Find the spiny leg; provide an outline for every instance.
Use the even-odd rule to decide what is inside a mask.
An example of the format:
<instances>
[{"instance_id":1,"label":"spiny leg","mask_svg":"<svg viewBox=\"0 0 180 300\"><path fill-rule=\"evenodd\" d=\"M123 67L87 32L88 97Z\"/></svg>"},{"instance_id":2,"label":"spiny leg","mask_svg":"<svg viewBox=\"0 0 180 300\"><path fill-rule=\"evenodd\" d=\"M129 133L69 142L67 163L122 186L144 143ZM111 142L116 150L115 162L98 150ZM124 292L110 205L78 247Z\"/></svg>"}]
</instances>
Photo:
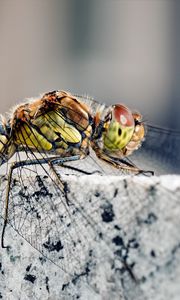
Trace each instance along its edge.
<instances>
[{"instance_id":1,"label":"spiny leg","mask_svg":"<svg viewBox=\"0 0 180 300\"><path fill-rule=\"evenodd\" d=\"M135 165L130 162L127 161L123 159L117 158L112 157L101 151L98 150L100 149L96 149L96 151L95 151L98 158L104 161L110 165L111 165L116 168L119 169L132 172L132 173L139 174L149 174L154 175L154 172L150 170L144 170L140 169Z\"/></svg>"},{"instance_id":2,"label":"spiny leg","mask_svg":"<svg viewBox=\"0 0 180 300\"><path fill-rule=\"evenodd\" d=\"M5 230L7 225L8 215L9 198L10 187L11 185L12 175L15 165L13 162L11 166L10 165L10 170L8 176L8 181L6 190L5 207L4 221L1 237L1 247L4 248L9 248L6 246L4 246L4 240Z\"/></svg>"},{"instance_id":3,"label":"spiny leg","mask_svg":"<svg viewBox=\"0 0 180 300\"><path fill-rule=\"evenodd\" d=\"M147 170L141 169L138 167L133 163L128 159L130 158L125 158L127 159L117 159L117 162L115 158L114 162L117 163L118 166L116 167L127 170L134 172L136 172L136 175L140 175L141 174L149 176L150 175L154 175L154 171L150 170ZM119 163L121 163L125 164L125 166L123 165L119 165Z\"/></svg>"},{"instance_id":4,"label":"spiny leg","mask_svg":"<svg viewBox=\"0 0 180 300\"><path fill-rule=\"evenodd\" d=\"M64 162L75 161L80 159L80 155L75 155L77 156L73 156L62 158L51 158L48 163L52 172L55 177L60 185L60 189L64 195L66 200L67 205L69 205L69 201L67 196L68 190L67 185L66 183L62 181L60 174L57 173L54 167L56 165L60 165L58 166L65 167L63 164ZM71 169L75 169L75 168L68 166Z\"/></svg>"},{"instance_id":5,"label":"spiny leg","mask_svg":"<svg viewBox=\"0 0 180 300\"><path fill-rule=\"evenodd\" d=\"M69 165L65 165L61 164L60 166L63 168L68 169L74 171L76 171L85 175L89 175L98 174L101 172L97 170L95 171L90 172L86 171L83 170Z\"/></svg>"}]
</instances>

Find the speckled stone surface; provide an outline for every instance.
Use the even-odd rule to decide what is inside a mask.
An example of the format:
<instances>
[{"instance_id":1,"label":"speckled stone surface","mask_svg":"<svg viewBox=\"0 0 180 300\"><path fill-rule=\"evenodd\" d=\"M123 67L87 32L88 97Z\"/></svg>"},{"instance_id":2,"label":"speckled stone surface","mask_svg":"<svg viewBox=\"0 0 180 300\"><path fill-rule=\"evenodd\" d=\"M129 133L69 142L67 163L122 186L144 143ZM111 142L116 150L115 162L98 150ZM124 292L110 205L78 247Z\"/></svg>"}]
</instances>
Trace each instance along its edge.
<instances>
[{"instance_id":1,"label":"speckled stone surface","mask_svg":"<svg viewBox=\"0 0 180 300\"><path fill-rule=\"evenodd\" d=\"M71 276L35 249L14 231L9 225L5 233L5 243L10 247L0 250L0 299L54 299L98 299L123 299L134 300L139 299L170 300L180 300L180 294L180 177L171 175L156 177L135 176L119 177L91 175L92 176L70 176L66 178L68 186L68 197L70 201L78 201L84 205L80 216L88 215L94 222L93 230L98 232L99 240L87 239L91 231L83 232L79 225L79 235L86 235L88 248L91 254L87 259L87 263L84 268L85 271ZM69 267L71 267L72 256L69 256ZM1 218L0 229L2 229L3 220ZM86 214L91 206L90 214ZM60 238L63 240L63 231ZM97 236L92 233L93 238ZM49 182L49 191L51 186Z\"/></svg>"}]
</instances>

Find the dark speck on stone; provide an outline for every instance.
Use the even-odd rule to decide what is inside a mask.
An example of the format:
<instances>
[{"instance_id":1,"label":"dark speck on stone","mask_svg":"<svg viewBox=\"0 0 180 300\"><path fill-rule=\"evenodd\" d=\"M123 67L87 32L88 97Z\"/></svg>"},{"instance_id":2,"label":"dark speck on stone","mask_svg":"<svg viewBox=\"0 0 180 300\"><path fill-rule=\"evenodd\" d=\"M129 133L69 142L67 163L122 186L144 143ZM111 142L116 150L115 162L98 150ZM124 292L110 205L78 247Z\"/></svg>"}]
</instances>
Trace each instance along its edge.
<instances>
[{"instance_id":1,"label":"dark speck on stone","mask_svg":"<svg viewBox=\"0 0 180 300\"><path fill-rule=\"evenodd\" d=\"M124 267L123 267L118 270L122 273L120 274L124 274L126 272L126 268Z\"/></svg>"},{"instance_id":2,"label":"dark speck on stone","mask_svg":"<svg viewBox=\"0 0 180 300\"><path fill-rule=\"evenodd\" d=\"M137 239L131 239L130 241L129 239L128 246L128 247L133 248L135 249L139 247L139 243L135 240Z\"/></svg>"},{"instance_id":3,"label":"dark speck on stone","mask_svg":"<svg viewBox=\"0 0 180 300\"><path fill-rule=\"evenodd\" d=\"M49 279L47 275L45 280L46 284L46 289L48 292L49 294L49 283L48 285Z\"/></svg>"},{"instance_id":4,"label":"dark speck on stone","mask_svg":"<svg viewBox=\"0 0 180 300\"><path fill-rule=\"evenodd\" d=\"M89 257L91 257L93 253L93 250L91 248L89 251Z\"/></svg>"},{"instance_id":5,"label":"dark speck on stone","mask_svg":"<svg viewBox=\"0 0 180 300\"><path fill-rule=\"evenodd\" d=\"M104 210L102 214L101 214L103 222L108 222L106 223L111 222L112 222L114 218L115 215L114 214L113 208L112 204L109 203L107 204L103 207Z\"/></svg>"},{"instance_id":6,"label":"dark speck on stone","mask_svg":"<svg viewBox=\"0 0 180 300\"><path fill-rule=\"evenodd\" d=\"M95 197L99 197L100 195L101 194L97 191L94 193Z\"/></svg>"},{"instance_id":7,"label":"dark speck on stone","mask_svg":"<svg viewBox=\"0 0 180 300\"><path fill-rule=\"evenodd\" d=\"M88 264L86 265L88 266L86 266L84 271L81 273L77 275L76 274L72 280L72 282L75 286L76 285L80 277L84 276L88 276L88 275L90 271Z\"/></svg>"},{"instance_id":8,"label":"dark speck on stone","mask_svg":"<svg viewBox=\"0 0 180 300\"><path fill-rule=\"evenodd\" d=\"M141 278L141 282L144 283L146 282L146 277L144 276Z\"/></svg>"},{"instance_id":9,"label":"dark speck on stone","mask_svg":"<svg viewBox=\"0 0 180 300\"><path fill-rule=\"evenodd\" d=\"M65 283L67 284L63 284L62 287L62 291L65 290L66 287L68 287L69 283Z\"/></svg>"},{"instance_id":10,"label":"dark speck on stone","mask_svg":"<svg viewBox=\"0 0 180 300\"><path fill-rule=\"evenodd\" d=\"M150 186L149 190L150 190L152 196L155 195L156 191L156 186Z\"/></svg>"},{"instance_id":11,"label":"dark speck on stone","mask_svg":"<svg viewBox=\"0 0 180 300\"><path fill-rule=\"evenodd\" d=\"M122 229L118 226L120 225L115 225L114 228L119 231Z\"/></svg>"},{"instance_id":12,"label":"dark speck on stone","mask_svg":"<svg viewBox=\"0 0 180 300\"><path fill-rule=\"evenodd\" d=\"M114 192L114 199L116 197L118 193L118 189L116 188Z\"/></svg>"},{"instance_id":13,"label":"dark speck on stone","mask_svg":"<svg viewBox=\"0 0 180 300\"><path fill-rule=\"evenodd\" d=\"M34 283L35 279L36 281L36 276L35 275L27 274L26 274L24 278L24 279L33 283Z\"/></svg>"},{"instance_id":14,"label":"dark speck on stone","mask_svg":"<svg viewBox=\"0 0 180 300\"><path fill-rule=\"evenodd\" d=\"M151 253L150 253L152 257L156 257L155 251L153 250L151 250Z\"/></svg>"},{"instance_id":15,"label":"dark speck on stone","mask_svg":"<svg viewBox=\"0 0 180 300\"><path fill-rule=\"evenodd\" d=\"M124 188L127 189L127 182L125 178L123 182L124 182Z\"/></svg>"},{"instance_id":16,"label":"dark speck on stone","mask_svg":"<svg viewBox=\"0 0 180 300\"><path fill-rule=\"evenodd\" d=\"M144 219L138 218L137 220L138 224L144 224L142 223L149 225L153 224L156 220L157 222L158 217L152 212L150 212L147 217L148 218Z\"/></svg>"},{"instance_id":17,"label":"dark speck on stone","mask_svg":"<svg viewBox=\"0 0 180 300\"><path fill-rule=\"evenodd\" d=\"M58 252L63 249L63 246L60 240L56 243L51 242L53 243L51 243L49 239L47 242L42 245L50 252L56 251Z\"/></svg>"},{"instance_id":18,"label":"dark speck on stone","mask_svg":"<svg viewBox=\"0 0 180 300\"><path fill-rule=\"evenodd\" d=\"M124 244L123 239L119 236L117 236L113 238L112 241L115 245L119 246L123 246Z\"/></svg>"},{"instance_id":19,"label":"dark speck on stone","mask_svg":"<svg viewBox=\"0 0 180 300\"><path fill-rule=\"evenodd\" d=\"M147 219L145 221L146 224L150 224L154 223L157 219L157 217L154 213L150 212L152 213L149 213Z\"/></svg>"},{"instance_id":20,"label":"dark speck on stone","mask_svg":"<svg viewBox=\"0 0 180 300\"><path fill-rule=\"evenodd\" d=\"M103 233L101 232L99 232L99 238L102 239L103 237Z\"/></svg>"},{"instance_id":21,"label":"dark speck on stone","mask_svg":"<svg viewBox=\"0 0 180 300\"><path fill-rule=\"evenodd\" d=\"M28 272L30 269L32 265L33 264L31 264L27 266L26 271Z\"/></svg>"},{"instance_id":22,"label":"dark speck on stone","mask_svg":"<svg viewBox=\"0 0 180 300\"><path fill-rule=\"evenodd\" d=\"M46 263L46 261L45 257L39 257L40 262L43 264L45 261Z\"/></svg>"},{"instance_id":23,"label":"dark speck on stone","mask_svg":"<svg viewBox=\"0 0 180 300\"><path fill-rule=\"evenodd\" d=\"M118 250L114 252L114 254L120 257L125 260L127 259L128 255L128 249L127 248L123 246L120 250L119 248Z\"/></svg>"}]
</instances>

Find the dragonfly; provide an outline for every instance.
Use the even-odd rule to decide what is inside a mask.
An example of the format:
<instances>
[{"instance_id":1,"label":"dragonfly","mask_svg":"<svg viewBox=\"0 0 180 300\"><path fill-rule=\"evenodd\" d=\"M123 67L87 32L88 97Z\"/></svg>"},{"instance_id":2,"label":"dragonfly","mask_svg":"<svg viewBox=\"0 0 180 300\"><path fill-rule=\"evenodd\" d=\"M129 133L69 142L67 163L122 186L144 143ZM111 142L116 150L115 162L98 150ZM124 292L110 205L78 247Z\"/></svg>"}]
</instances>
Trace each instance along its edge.
<instances>
[{"instance_id":1,"label":"dragonfly","mask_svg":"<svg viewBox=\"0 0 180 300\"><path fill-rule=\"evenodd\" d=\"M13 111L8 120L1 118L0 127L0 165L8 164L6 177L1 181L2 192L4 199L1 210L4 223L1 238L1 247L6 248L4 239L7 224L9 224L28 242L43 255L62 269L70 274L80 274L87 266L85 262L87 257L92 255L90 248L92 240L102 240L106 243L105 234L99 224L103 213L104 208L92 203L85 208L82 201L73 201L68 199L68 188L59 170L67 170L81 174L89 174L105 172L107 165L111 170L112 174L135 174L153 175L154 171L141 169L128 157L141 149L146 136L148 141L148 132L159 134L165 133L167 137L173 137L173 131L151 126L145 123L141 114L136 111L131 111L125 104L116 104L109 106L100 104L92 98L74 95L64 91L52 91L45 94L36 99L32 99L17 106ZM89 158L95 167L93 171L79 168L79 161L83 162ZM175 151L177 145L173 145ZM173 154L171 150L172 159Z\"/></svg>"}]
</instances>

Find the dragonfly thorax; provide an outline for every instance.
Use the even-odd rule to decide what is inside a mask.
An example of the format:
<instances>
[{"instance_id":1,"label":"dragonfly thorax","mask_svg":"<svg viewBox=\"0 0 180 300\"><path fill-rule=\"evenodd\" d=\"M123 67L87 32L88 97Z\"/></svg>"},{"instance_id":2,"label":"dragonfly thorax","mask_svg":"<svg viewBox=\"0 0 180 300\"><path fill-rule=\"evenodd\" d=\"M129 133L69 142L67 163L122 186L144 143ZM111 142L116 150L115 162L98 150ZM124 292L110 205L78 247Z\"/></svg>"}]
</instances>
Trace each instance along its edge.
<instances>
[{"instance_id":1,"label":"dragonfly thorax","mask_svg":"<svg viewBox=\"0 0 180 300\"><path fill-rule=\"evenodd\" d=\"M77 100L77 98L67 92L61 91L55 91L45 94L40 98L35 99L17 106L13 112L9 122L10 135L7 134L7 126L2 123L0 135L1 146L0 151L3 158L3 162L7 161L15 152L20 151L34 153L45 153L45 155L51 154L62 157L67 156L80 154L80 157L86 156L89 150L89 142L91 138L92 132L93 117L92 117L88 106Z\"/></svg>"}]
</instances>

